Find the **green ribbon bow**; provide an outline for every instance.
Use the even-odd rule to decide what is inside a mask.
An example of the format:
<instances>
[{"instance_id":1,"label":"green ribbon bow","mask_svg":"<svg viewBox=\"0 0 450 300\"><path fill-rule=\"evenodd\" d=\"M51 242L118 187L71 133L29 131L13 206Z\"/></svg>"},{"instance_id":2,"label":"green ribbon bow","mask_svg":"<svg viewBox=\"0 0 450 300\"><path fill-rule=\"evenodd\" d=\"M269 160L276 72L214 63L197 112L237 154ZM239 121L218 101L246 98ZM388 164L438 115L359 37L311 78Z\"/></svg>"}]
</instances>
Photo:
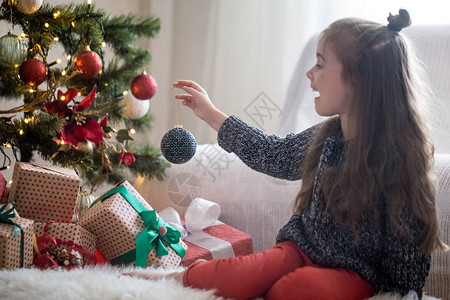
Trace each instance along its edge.
<instances>
[{"instance_id":1,"label":"green ribbon bow","mask_svg":"<svg viewBox=\"0 0 450 300\"><path fill-rule=\"evenodd\" d=\"M135 249L109 261L113 264L123 264L129 263L135 260L138 267L144 267L147 263L147 257L151 250L155 247L157 256L163 256L168 254L168 251L163 241L167 242L176 253L182 257L185 255L186 250L179 244L180 236L181 236L180 232L167 223L160 217L157 218L155 210L148 211L130 191L126 187L121 185L113 188L97 199L91 206L110 197L111 196L116 193L120 193L135 210L140 215L146 226L142 232L136 237L136 249ZM160 234L160 227L166 227L162 230L167 232L163 235Z\"/></svg>"},{"instance_id":2,"label":"green ribbon bow","mask_svg":"<svg viewBox=\"0 0 450 300\"><path fill-rule=\"evenodd\" d=\"M11 204L11 208L7 210L8 204L3 205L0 209L0 223L4 223L13 225L14 227L14 233L13 238L17 237L18 233L18 229L20 230L21 234L21 249L20 247L21 253L20 260L21 262L20 267L23 267L24 261L24 233L22 227L11 220L17 216L15 212L15 204L14 202L10 202Z\"/></svg>"}]
</instances>

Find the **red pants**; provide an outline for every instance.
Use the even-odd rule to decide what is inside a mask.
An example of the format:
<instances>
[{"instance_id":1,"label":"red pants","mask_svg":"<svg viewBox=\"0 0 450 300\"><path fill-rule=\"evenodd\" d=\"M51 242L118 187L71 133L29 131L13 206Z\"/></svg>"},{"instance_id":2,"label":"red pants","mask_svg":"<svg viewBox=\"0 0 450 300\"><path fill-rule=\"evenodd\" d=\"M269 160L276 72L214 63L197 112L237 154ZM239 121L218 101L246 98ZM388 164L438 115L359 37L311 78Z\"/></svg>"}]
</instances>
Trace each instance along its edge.
<instances>
[{"instance_id":1,"label":"red pants","mask_svg":"<svg viewBox=\"0 0 450 300\"><path fill-rule=\"evenodd\" d=\"M266 299L281 299L285 300L294 299L344 299L348 300L369 298L376 293L371 285L360 277L357 273L351 270L326 268L315 264L306 256L298 246L291 242L285 242L276 245L269 250L245 256L214 260L205 262L197 262L188 267L183 276L183 285L203 289L216 289L216 294L223 297L239 299L249 299L262 296Z\"/></svg>"}]
</instances>

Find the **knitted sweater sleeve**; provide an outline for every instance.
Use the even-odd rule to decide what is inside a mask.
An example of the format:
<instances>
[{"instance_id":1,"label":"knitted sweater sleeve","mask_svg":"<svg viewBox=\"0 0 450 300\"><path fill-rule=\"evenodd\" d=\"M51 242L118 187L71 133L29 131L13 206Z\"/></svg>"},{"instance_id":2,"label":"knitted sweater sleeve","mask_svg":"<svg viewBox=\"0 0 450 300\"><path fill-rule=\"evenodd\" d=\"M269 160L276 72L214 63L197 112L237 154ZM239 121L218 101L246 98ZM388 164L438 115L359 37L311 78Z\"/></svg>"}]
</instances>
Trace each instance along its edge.
<instances>
[{"instance_id":1,"label":"knitted sweater sleeve","mask_svg":"<svg viewBox=\"0 0 450 300\"><path fill-rule=\"evenodd\" d=\"M249 125L234 116L230 116L222 125L218 133L218 142L221 147L228 152L233 152L249 167L259 172L281 179L296 180L300 179L301 170L301 166L308 149L312 142L321 124L312 127L298 134L290 134L285 137L281 137L277 135L268 135L259 129Z\"/></svg>"},{"instance_id":2,"label":"knitted sweater sleeve","mask_svg":"<svg viewBox=\"0 0 450 300\"><path fill-rule=\"evenodd\" d=\"M384 253L382 254L383 258L381 262L382 273L385 274L384 278L389 281L388 286L393 286L395 291L400 293L405 294L412 290L416 291L418 295L422 295L423 288L430 269L431 255L421 253L420 248L421 241L423 241L423 225L414 219L410 234L412 235L407 238L389 225L388 227L383 245Z\"/></svg>"}]
</instances>

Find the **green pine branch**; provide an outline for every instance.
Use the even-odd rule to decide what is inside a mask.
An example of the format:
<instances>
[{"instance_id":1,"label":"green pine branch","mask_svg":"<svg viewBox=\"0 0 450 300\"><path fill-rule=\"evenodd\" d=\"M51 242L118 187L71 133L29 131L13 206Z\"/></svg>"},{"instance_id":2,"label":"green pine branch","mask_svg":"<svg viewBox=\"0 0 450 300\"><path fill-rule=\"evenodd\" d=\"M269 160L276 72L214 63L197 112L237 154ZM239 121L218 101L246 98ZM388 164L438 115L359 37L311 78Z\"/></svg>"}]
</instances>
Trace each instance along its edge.
<instances>
[{"instance_id":1,"label":"green pine branch","mask_svg":"<svg viewBox=\"0 0 450 300\"><path fill-rule=\"evenodd\" d=\"M160 180L162 180L164 176L164 170L170 165L167 161L160 159L162 158L160 152L150 145L146 145L130 144L130 146L126 147L127 151L132 152L136 159L136 162L132 164L127 168L136 175L142 175L150 178L155 177Z\"/></svg>"},{"instance_id":2,"label":"green pine branch","mask_svg":"<svg viewBox=\"0 0 450 300\"><path fill-rule=\"evenodd\" d=\"M143 36L148 38L152 38L156 36L160 29L160 19L152 16L147 18L139 18L131 14L114 17L108 17L104 19L105 36L104 38L106 42L110 44L118 55L126 55L130 50L129 45L135 44L138 39Z\"/></svg>"}]
</instances>

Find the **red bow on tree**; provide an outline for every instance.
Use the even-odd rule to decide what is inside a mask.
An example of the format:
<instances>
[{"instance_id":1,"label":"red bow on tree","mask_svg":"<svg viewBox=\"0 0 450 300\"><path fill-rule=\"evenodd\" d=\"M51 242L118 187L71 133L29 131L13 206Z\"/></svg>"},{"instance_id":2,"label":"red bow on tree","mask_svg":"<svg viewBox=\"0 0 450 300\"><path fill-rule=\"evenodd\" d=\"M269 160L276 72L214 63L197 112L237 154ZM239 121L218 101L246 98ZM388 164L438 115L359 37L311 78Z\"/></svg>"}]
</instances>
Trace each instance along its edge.
<instances>
[{"instance_id":1,"label":"red bow on tree","mask_svg":"<svg viewBox=\"0 0 450 300\"><path fill-rule=\"evenodd\" d=\"M124 164L129 166L130 165L134 162L136 161L136 159L132 153L128 152L127 152L122 149L122 150L119 155L119 162L122 161L123 161Z\"/></svg>"},{"instance_id":2,"label":"red bow on tree","mask_svg":"<svg viewBox=\"0 0 450 300\"><path fill-rule=\"evenodd\" d=\"M95 97L96 89L95 85L91 92L79 103L70 108L69 108L68 104L78 95L81 90L70 88L64 93L59 90L58 89L57 100L50 102L45 105L48 113L58 115L62 118L67 118L66 122L61 131L61 137L63 141L76 147L78 143L88 140L96 144L97 148L99 142L103 141L103 132L102 127L106 126L107 114L99 124L96 120L89 116L86 116L80 113L90 106Z\"/></svg>"}]
</instances>

